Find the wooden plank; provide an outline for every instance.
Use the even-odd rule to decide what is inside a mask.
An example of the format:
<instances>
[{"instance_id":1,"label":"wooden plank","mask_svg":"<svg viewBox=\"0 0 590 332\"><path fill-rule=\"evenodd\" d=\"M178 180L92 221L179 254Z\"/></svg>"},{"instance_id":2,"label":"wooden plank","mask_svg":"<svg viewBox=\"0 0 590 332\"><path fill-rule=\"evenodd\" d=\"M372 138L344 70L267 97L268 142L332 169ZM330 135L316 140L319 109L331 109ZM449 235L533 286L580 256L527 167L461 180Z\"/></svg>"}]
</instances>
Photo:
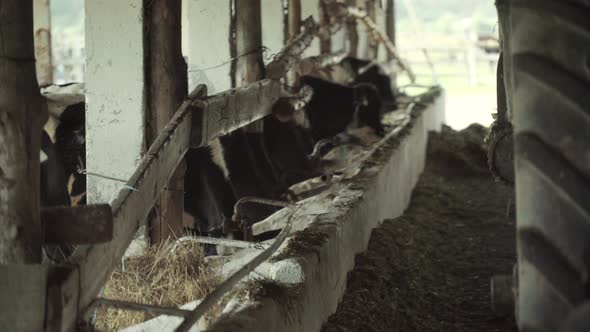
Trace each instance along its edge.
<instances>
[{"instance_id":1,"label":"wooden plank","mask_svg":"<svg viewBox=\"0 0 590 332\"><path fill-rule=\"evenodd\" d=\"M341 62L348 54L344 51L333 53L328 53L317 56L313 56L302 59L298 65L298 72L301 76L309 74L319 69L329 66L335 65Z\"/></svg>"},{"instance_id":2,"label":"wooden plank","mask_svg":"<svg viewBox=\"0 0 590 332\"><path fill-rule=\"evenodd\" d=\"M35 332L44 330L46 294L46 290L48 277L48 266L33 264L29 265L21 264L8 264L6 265L0 265L0 309L0 325L3 331L28 331Z\"/></svg>"},{"instance_id":3,"label":"wooden plank","mask_svg":"<svg viewBox=\"0 0 590 332\"><path fill-rule=\"evenodd\" d=\"M189 147L189 141L191 129L191 116L195 108L192 101L186 101L150 148L123 190L119 194L112 205L113 215L113 239L109 243L78 247L71 261L78 263L78 271L69 274L62 284L63 299L62 316L62 330L66 331L75 325L78 314L84 311L94 299L107 280L116 264L120 261L140 225L144 222L149 212Z\"/></svg>"},{"instance_id":4,"label":"wooden plank","mask_svg":"<svg viewBox=\"0 0 590 332\"><path fill-rule=\"evenodd\" d=\"M281 91L280 82L273 80L265 79L240 88L233 89L213 96L203 101L196 101L195 105L199 108L199 112L194 115L195 127L191 136L191 146L194 147L204 146L213 139L226 134L262 118L271 113L272 105L277 101L280 96Z\"/></svg>"},{"instance_id":5,"label":"wooden plank","mask_svg":"<svg viewBox=\"0 0 590 332\"><path fill-rule=\"evenodd\" d=\"M72 207L59 207L43 208L41 211L41 218L42 222L45 226L45 244L92 244L108 242L112 239L113 229L113 216L111 206L107 204L91 205Z\"/></svg>"}]
</instances>

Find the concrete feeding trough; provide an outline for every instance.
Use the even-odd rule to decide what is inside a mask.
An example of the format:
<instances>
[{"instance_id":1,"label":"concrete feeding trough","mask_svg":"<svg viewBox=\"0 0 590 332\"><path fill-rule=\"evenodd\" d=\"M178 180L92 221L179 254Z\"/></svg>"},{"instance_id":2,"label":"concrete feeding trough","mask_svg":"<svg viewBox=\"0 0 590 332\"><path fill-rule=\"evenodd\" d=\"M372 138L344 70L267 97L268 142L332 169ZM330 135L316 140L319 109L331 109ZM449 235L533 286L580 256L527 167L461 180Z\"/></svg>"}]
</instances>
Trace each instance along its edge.
<instances>
[{"instance_id":1,"label":"concrete feeding trough","mask_svg":"<svg viewBox=\"0 0 590 332\"><path fill-rule=\"evenodd\" d=\"M271 258L260 265L243 280L231 294L226 294L226 305L220 316L209 321L203 317L190 331L318 331L331 314L335 312L346 288L347 274L354 266L355 255L366 250L372 230L384 220L399 217L409 204L412 191L424 168L429 131L439 131L444 121L444 93L442 89L434 88L414 99L408 98L408 107L387 116L384 121L387 127L387 136L355 155L346 171L328 185L318 190L313 184L308 187L315 193L292 206L286 207L253 226L253 234L258 234L282 229L287 219L291 220L292 233ZM261 250L248 248L240 250L232 255L218 258L221 273L225 279L258 254ZM182 321L177 317L160 316L146 322L126 329L126 331L159 331L176 328ZM196 302L187 304L187 308L196 306Z\"/></svg>"}]
</instances>

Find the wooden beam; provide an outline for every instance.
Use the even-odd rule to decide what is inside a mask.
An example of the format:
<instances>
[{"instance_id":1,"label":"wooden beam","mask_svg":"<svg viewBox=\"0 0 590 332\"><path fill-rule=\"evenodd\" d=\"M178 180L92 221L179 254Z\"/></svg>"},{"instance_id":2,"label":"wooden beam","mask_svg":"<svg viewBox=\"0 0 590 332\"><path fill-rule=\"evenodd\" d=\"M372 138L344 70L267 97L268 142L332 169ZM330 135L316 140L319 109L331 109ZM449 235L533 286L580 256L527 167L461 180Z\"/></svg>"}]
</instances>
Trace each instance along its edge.
<instances>
[{"instance_id":1,"label":"wooden beam","mask_svg":"<svg viewBox=\"0 0 590 332\"><path fill-rule=\"evenodd\" d=\"M320 17L319 22L320 26L326 26L330 25L330 13L328 7L328 2L323 0L319 0L320 12ZM331 34L327 34L320 36L320 54L327 54L331 52Z\"/></svg>"},{"instance_id":2,"label":"wooden beam","mask_svg":"<svg viewBox=\"0 0 590 332\"><path fill-rule=\"evenodd\" d=\"M300 32L298 36L292 39L290 43L285 46L278 54L272 62L267 65L267 78L277 80L285 76L288 70L300 59L301 55L305 50L309 46L319 30L319 26L315 22L311 15L304 23L304 30Z\"/></svg>"},{"instance_id":3,"label":"wooden beam","mask_svg":"<svg viewBox=\"0 0 590 332\"><path fill-rule=\"evenodd\" d=\"M367 44L366 48L367 52L367 58L371 60L377 59L379 47L379 41L375 38L367 38ZM367 16L374 22L376 22L376 0L367 0L366 4L366 8ZM373 34L369 33L369 37Z\"/></svg>"},{"instance_id":4,"label":"wooden beam","mask_svg":"<svg viewBox=\"0 0 590 332\"><path fill-rule=\"evenodd\" d=\"M338 64L348 55L346 51L342 51L335 53L330 53L324 54L317 56L308 57L301 60L298 65L298 71L299 75L307 75L322 68Z\"/></svg>"},{"instance_id":5,"label":"wooden beam","mask_svg":"<svg viewBox=\"0 0 590 332\"><path fill-rule=\"evenodd\" d=\"M264 65L262 57L262 35L261 12L261 4L260 0L240 0L235 2L236 10L236 50L237 54L247 54L237 58L237 65L236 76L237 87L243 86L260 80L264 78Z\"/></svg>"},{"instance_id":6,"label":"wooden beam","mask_svg":"<svg viewBox=\"0 0 590 332\"><path fill-rule=\"evenodd\" d=\"M146 10L146 16L150 19L144 24L149 24L148 35L148 52L147 56L149 65L146 75L148 90L148 125L148 142L152 142L166 126L186 96L188 88L187 67L182 54L182 35L181 28L182 4L180 0L152 0ZM158 201L149 221L150 244L156 244L168 238L178 237L182 232L182 218L184 207L184 182L185 164L182 160L166 187L170 190L164 191Z\"/></svg>"},{"instance_id":7,"label":"wooden beam","mask_svg":"<svg viewBox=\"0 0 590 332\"><path fill-rule=\"evenodd\" d=\"M396 45L396 35L395 4L395 0L388 0L385 8L386 12L386 33L389 38L394 46ZM388 57L390 60L394 58L392 54L388 54Z\"/></svg>"},{"instance_id":8,"label":"wooden beam","mask_svg":"<svg viewBox=\"0 0 590 332\"><path fill-rule=\"evenodd\" d=\"M3 331L45 331L45 309L47 290L48 278L50 266L35 264L8 264L6 265L0 265L0 289L2 296L0 296L0 325Z\"/></svg>"},{"instance_id":9,"label":"wooden beam","mask_svg":"<svg viewBox=\"0 0 590 332\"><path fill-rule=\"evenodd\" d=\"M236 75L235 77L236 87L240 87L260 80L264 78L264 63L262 57L262 31L261 0L241 0L235 2L236 39L235 38L236 53L245 55L237 58L236 63ZM260 133L263 131L263 121L256 121L244 127L245 132Z\"/></svg>"},{"instance_id":10,"label":"wooden beam","mask_svg":"<svg viewBox=\"0 0 590 332\"><path fill-rule=\"evenodd\" d=\"M99 205L91 205L72 207L59 207L43 208L41 211L41 219L45 228L45 244L51 244L61 245L70 244L91 244L108 242L112 239L113 231L113 217L110 205L105 204Z\"/></svg>"},{"instance_id":11,"label":"wooden beam","mask_svg":"<svg viewBox=\"0 0 590 332\"><path fill-rule=\"evenodd\" d=\"M200 109L193 117L193 131L191 135L191 147L195 147L205 146L212 140L258 120L271 113L273 104L277 101L280 96L281 90L280 82L273 80L266 79L248 85L221 93L201 101L196 101L194 105Z\"/></svg>"},{"instance_id":12,"label":"wooden beam","mask_svg":"<svg viewBox=\"0 0 590 332\"><path fill-rule=\"evenodd\" d=\"M287 40L283 45L287 45L301 33L301 17L302 15L301 0L288 0L287 25ZM299 86L299 81L296 71L291 70L286 73L286 81L287 85L295 88ZM267 78L268 76L268 69L267 71Z\"/></svg>"},{"instance_id":13,"label":"wooden beam","mask_svg":"<svg viewBox=\"0 0 590 332\"><path fill-rule=\"evenodd\" d=\"M41 97L35 71L35 59L33 37L33 1L6 0L0 2L0 144L0 230L0 263L41 263L42 230L39 211L40 207L40 150L42 125L47 119L47 108Z\"/></svg>"},{"instance_id":14,"label":"wooden beam","mask_svg":"<svg viewBox=\"0 0 590 332\"><path fill-rule=\"evenodd\" d=\"M300 34L301 30L301 0L288 0L288 41L293 39Z\"/></svg>"}]
</instances>

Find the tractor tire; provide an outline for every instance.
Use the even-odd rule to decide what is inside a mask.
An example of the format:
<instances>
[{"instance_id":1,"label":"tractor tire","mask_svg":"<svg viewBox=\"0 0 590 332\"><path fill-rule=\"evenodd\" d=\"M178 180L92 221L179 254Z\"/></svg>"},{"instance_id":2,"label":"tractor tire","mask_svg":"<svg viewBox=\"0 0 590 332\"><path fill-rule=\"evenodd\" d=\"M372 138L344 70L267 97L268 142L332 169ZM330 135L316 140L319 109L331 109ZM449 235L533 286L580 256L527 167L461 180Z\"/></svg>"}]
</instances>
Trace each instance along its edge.
<instances>
[{"instance_id":1,"label":"tractor tire","mask_svg":"<svg viewBox=\"0 0 590 332\"><path fill-rule=\"evenodd\" d=\"M590 298L589 278L590 274L590 0L509 0L509 36L504 36L510 44L510 72L505 75L510 75L512 118L514 126L516 187L518 283L516 310L517 323L521 332L555 332L575 309Z\"/></svg>"}]
</instances>

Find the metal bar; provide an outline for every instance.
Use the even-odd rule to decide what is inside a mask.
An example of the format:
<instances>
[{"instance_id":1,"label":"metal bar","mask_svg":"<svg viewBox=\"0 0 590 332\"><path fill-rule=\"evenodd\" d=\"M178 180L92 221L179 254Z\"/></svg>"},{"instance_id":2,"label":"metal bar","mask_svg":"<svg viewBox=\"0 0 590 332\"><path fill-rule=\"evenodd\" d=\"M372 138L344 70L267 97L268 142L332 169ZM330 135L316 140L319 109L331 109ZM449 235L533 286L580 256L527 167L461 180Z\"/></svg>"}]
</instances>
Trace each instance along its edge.
<instances>
[{"instance_id":1,"label":"metal bar","mask_svg":"<svg viewBox=\"0 0 590 332\"><path fill-rule=\"evenodd\" d=\"M216 303L221 299L223 295L231 290L239 281L245 277L258 266L272 256L289 235L291 228L291 219L295 211L294 211L289 215L287 224L281 231L272 245L254 258L226 280L218 287L211 292L185 319L182 323L175 331L178 332L188 332L191 327Z\"/></svg>"},{"instance_id":2,"label":"metal bar","mask_svg":"<svg viewBox=\"0 0 590 332\"><path fill-rule=\"evenodd\" d=\"M290 203L282 201L275 200L258 197L248 196L247 196L240 199L235 203L234 208L234 215L241 215L241 207L242 207L244 203L256 203L280 207L287 207Z\"/></svg>"},{"instance_id":3,"label":"metal bar","mask_svg":"<svg viewBox=\"0 0 590 332\"><path fill-rule=\"evenodd\" d=\"M139 311L157 314L160 315L165 315L182 317L186 317L192 312L189 310L180 309L172 307L164 307L145 304L123 301L109 299L103 298L96 298L89 307L89 310L96 306L100 306L109 307L126 310L133 311Z\"/></svg>"}]
</instances>

